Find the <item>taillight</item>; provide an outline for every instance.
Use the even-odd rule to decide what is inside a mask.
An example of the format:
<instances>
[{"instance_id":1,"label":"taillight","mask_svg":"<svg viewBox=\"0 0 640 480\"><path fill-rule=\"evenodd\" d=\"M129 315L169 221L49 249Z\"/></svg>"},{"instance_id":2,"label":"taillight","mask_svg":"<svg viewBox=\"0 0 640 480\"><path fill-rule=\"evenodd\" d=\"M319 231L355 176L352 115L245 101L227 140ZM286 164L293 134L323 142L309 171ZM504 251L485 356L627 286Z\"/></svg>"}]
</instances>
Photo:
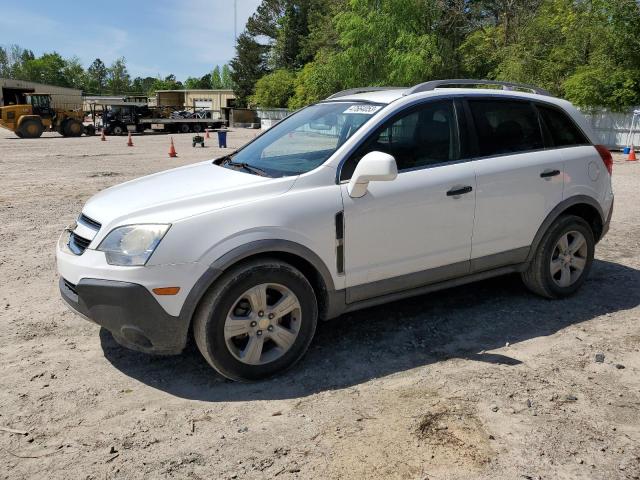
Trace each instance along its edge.
<instances>
[{"instance_id":1,"label":"taillight","mask_svg":"<svg viewBox=\"0 0 640 480\"><path fill-rule=\"evenodd\" d=\"M613 162L613 158L611 153L605 146L601 145L595 145L595 147L602 159L602 160L610 175L612 174Z\"/></svg>"}]
</instances>

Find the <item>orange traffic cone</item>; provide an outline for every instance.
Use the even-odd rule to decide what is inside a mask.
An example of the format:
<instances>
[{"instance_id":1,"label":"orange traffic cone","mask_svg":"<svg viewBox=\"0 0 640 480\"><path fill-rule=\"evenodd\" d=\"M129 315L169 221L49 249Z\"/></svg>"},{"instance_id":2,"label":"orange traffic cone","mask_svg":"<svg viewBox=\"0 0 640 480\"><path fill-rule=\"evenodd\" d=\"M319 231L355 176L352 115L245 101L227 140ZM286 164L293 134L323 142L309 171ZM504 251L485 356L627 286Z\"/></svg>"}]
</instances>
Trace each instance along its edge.
<instances>
[{"instance_id":1,"label":"orange traffic cone","mask_svg":"<svg viewBox=\"0 0 640 480\"><path fill-rule=\"evenodd\" d=\"M169 157L173 158L178 156L177 155L174 145L173 139L171 136L171 139L169 151Z\"/></svg>"},{"instance_id":2,"label":"orange traffic cone","mask_svg":"<svg viewBox=\"0 0 640 480\"><path fill-rule=\"evenodd\" d=\"M637 160L634 148L634 147L633 143L630 148L629 154L627 160L628 161L635 161Z\"/></svg>"},{"instance_id":3,"label":"orange traffic cone","mask_svg":"<svg viewBox=\"0 0 640 480\"><path fill-rule=\"evenodd\" d=\"M129 131L128 138L127 146L132 147L134 146L132 139L131 133Z\"/></svg>"},{"instance_id":4,"label":"orange traffic cone","mask_svg":"<svg viewBox=\"0 0 640 480\"><path fill-rule=\"evenodd\" d=\"M206 134L205 137L206 139L210 139L209 133L209 129L205 129Z\"/></svg>"},{"instance_id":5,"label":"orange traffic cone","mask_svg":"<svg viewBox=\"0 0 640 480\"><path fill-rule=\"evenodd\" d=\"M106 141L106 139L104 127L101 132L101 141Z\"/></svg>"}]
</instances>

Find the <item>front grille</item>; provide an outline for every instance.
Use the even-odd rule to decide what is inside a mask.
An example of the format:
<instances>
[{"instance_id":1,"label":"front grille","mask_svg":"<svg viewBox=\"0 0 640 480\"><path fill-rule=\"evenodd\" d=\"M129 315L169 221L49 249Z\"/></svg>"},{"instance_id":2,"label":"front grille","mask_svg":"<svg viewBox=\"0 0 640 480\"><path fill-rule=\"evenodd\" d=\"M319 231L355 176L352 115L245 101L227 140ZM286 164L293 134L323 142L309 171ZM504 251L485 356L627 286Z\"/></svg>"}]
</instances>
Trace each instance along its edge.
<instances>
[{"instance_id":1,"label":"front grille","mask_svg":"<svg viewBox=\"0 0 640 480\"><path fill-rule=\"evenodd\" d=\"M83 214L81 214L78 219L78 222L82 223L91 228L96 230L100 230L101 226L102 225L98 222L88 217Z\"/></svg>"},{"instance_id":2,"label":"front grille","mask_svg":"<svg viewBox=\"0 0 640 480\"><path fill-rule=\"evenodd\" d=\"M84 252L91 242L91 240L86 239L72 232L69 239L69 247L74 254L80 255Z\"/></svg>"},{"instance_id":3,"label":"front grille","mask_svg":"<svg viewBox=\"0 0 640 480\"><path fill-rule=\"evenodd\" d=\"M73 293L77 296L77 292L76 285L63 278L64 285Z\"/></svg>"}]
</instances>

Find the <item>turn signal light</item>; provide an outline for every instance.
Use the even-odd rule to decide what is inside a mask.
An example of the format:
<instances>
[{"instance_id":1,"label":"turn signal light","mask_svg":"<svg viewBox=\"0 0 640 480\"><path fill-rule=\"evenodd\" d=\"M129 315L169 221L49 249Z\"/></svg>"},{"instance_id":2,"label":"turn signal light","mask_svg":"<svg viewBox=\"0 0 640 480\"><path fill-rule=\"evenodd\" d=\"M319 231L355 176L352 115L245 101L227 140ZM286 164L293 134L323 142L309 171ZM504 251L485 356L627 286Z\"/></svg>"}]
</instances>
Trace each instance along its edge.
<instances>
[{"instance_id":1,"label":"turn signal light","mask_svg":"<svg viewBox=\"0 0 640 480\"><path fill-rule=\"evenodd\" d=\"M180 287L163 287L159 288L154 288L152 291L157 295L175 295L179 293L180 289Z\"/></svg>"}]
</instances>

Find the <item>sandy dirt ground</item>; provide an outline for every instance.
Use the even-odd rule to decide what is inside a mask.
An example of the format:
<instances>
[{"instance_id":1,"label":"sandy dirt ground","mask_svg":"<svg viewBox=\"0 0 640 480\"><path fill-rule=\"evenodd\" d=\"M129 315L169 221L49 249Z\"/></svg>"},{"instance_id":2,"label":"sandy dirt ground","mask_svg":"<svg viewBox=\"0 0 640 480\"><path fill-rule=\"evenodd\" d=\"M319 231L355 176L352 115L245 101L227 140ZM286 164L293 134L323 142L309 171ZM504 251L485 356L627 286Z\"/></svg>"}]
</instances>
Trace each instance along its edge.
<instances>
[{"instance_id":1,"label":"sandy dirt ground","mask_svg":"<svg viewBox=\"0 0 640 480\"><path fill-rule=\"evenodd\" d=\"M205 148L191 148L190 135L174 135L179 158L169 159L167 135L134 136L135 147L128 148L124 137L64 139L50 133L36 140L21 140L0 130L0 422L0 479L101 479L176 478L199 479L593 479L640 479L640 164L616 158L614 180L616 203L610 234L598 245L592 275L578 295L564 301L546 301L527 292L516 276L500 278L366 310L322 324L306 358L284 376L256 384L233 384L215 374L192 346L182 355L162 359L121 349L106 332L69 311L59 297L53 250L61 230L75 219L87 199L99 190L135 177L220 155L212 139ZM256 131L240 129L229 133L229 147L237 147L253 137ZM595 362L596 353L604 354L604 362Z\"/></svg>"}]
</instances>

